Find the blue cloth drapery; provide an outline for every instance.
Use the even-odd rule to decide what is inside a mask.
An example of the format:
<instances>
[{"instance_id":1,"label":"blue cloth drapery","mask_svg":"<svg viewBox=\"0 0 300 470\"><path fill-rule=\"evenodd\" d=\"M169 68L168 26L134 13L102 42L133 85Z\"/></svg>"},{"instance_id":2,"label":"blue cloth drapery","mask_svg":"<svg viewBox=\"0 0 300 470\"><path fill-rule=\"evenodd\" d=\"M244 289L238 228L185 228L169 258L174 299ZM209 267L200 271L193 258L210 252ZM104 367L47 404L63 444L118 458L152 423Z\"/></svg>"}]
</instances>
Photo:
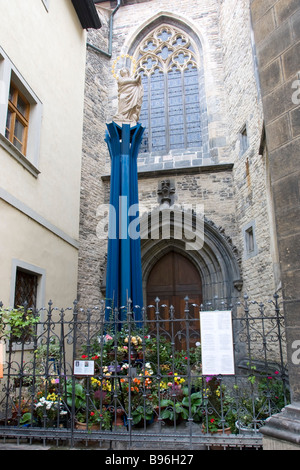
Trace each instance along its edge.
<instances>
[{"instance_id":1,"label":"blue cloth drapery","mask_svg":"<svg viewBox=\"0 0 300 470\"><path fill-rule=\"evenodd\" d=\"M141 250L139 228L137 160L139 147L141 142L144 130L140 123L133 127L128 124L122 124L122 127L114 122L108 124L105 139L110 153L111 163L110 207L109 220L107 266L106 285L106 305L111 308L120 310L120 321L126 320L126 307L130 298L134 317L137 322L142 321L143 294L142 289ZM109 314L109 309L107 309L107 317Z\"/></svg>"}]
</instances>

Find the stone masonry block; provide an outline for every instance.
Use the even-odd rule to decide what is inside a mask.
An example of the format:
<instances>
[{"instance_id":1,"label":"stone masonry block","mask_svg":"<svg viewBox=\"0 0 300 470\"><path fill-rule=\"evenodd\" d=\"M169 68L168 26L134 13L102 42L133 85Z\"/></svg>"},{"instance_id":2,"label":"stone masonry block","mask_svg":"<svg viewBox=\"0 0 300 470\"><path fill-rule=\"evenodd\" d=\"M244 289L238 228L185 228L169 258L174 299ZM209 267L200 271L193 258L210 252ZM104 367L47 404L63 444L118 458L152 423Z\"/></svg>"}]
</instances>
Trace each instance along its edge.
<instances>
[{"instance_id":1,"label":"stone masonry block","mask_svg":"<svg viewBox=\"0 0 300 470\"><path fill-rule=\"evenodd\" d=\"M289 235L291 231L291 226L293 226L295 222L295 220L300 220L300 208L299 206L297 207L292 207L291 209L287 210L285 210L284 206L281 212L276 213L276 224L278 228L278 232L280 235L280 237L289 236ZM286 181L285 184L287 184Z\"/></svg>"},{"instance_id":2,"label":"stone masonry block","mask_svg":"<svg viewBox=\"0 0 300 470\"><path fill-rule=\"evenodd\" d=\"M285 143L290 139L290 135L288 117L287 115L283 115L283 116L266 126L266 131L268 147L269 151L271 152Z\"/></svg>"},{"instance_id":3,"label":"stone masonry block","mask_svg":"<svg viewBox=\"0 0 300 470\"><path fill-rule=\"evenodd\" d=\"M300 7L299 10L292 16L291 21L292 28L293 34L295 40L300 40Z\"/></svg>"},{"instance_id":4,"label":"stone masonry block","mask_svg":"<svg viewBox=\"0 0 300 470\"><path fill-rule=\"evenodd\" d=\"M268 65L265 69L261 70L260 76L260 80L262 92L263 96L267 94L275 88L282 83L282 77L281 62L279 58Z\"/></svg>"},{"instance_id":5,"label":"stone masonry block","mask_svg":"<svg viewBox=\"0 0 300 470\"><path fill-rule=\"evenodd\" d=\"M274 199L277 211L284 214L293 208L299 205L299 174L293 174L276 182L273 187L274 189ZM293 222L293 228L296 233L296 225L299 231L300 229L300 221Z\"/></svg>"},{"instance_id":6,"label":"stone masonry block","mask_svg":"<svg viewBox=\"0 0 300 470\"><path fill-rule=\"evenodd\" d=\"M290 80L281 86L275 89L273 93L271 93L263 98L264 105L265 117L266 121L270 123L284 113L287 112L295 106L292 99L293 90L292 87L293 80Z\"/></svg>"},{"instance_id":7,"label":"stone masonry block","mask_svg":"<svg viewBox=\"0 0 300 470\"><path fill-rule=\"evenodd\" d=\"M299 61L300 53L300 40L299 42L292 46L289 50L284 53L283 58L283 70L286 78L288 78L292 76L296 76L297 72L299 72L300 68L300 59Z\"/></svg>"},{"instance_id":8,"label":"stone masonry block","mask_svg":"<svg viewBox=\"0 0 300 470\"><path fill-rule=\"evenodd\" d=\"M300 136L300 107L297 107L297 108L292 111L291 111L290 115L291 117L291 121L292 133L293 137L297 137Z\"/></svg>"},{"instance_id":9,"label":"stone masonry block","mask_svg":"<svg viewBox=\"0 0 300 470\"><path fill-rule=\"evenodd\" d=\"M269 9L273 7L276 2L276 0L266 0L263 2L260 0L253 0L251 4L251 13L252 15L253 23L256 23Z\"/></svg>"},{"instance_id":10,"label":"stone masonry block","mask_svg":"<svg viewBox=\"0 0 300 470\"><path fill-rule=\"evenodd\" d=\"M292 41L292 36L290 28L288 23L283 23L280 28L276 29L273 33L269 34L264 41L261 42L257 49L258 60L261 68L263 68L286 50L291 45Z\"/></svg>"},{"instance_id":11,"label":"stone masonry block","mask_svg":"<svg viewBox=\"0 0 300 470\"><path fill-rule=\"evenodd\" d=\"M275 17L274 14L274 10L270 9L266 14L253 25L253 27L255 35L255 40L256 44L259 44L261 40L262 40L270 34L273 32L276 27Z\"/></svg>"},{"instance_id":12,"label":"stone masonry block","mask_svg":"<svg viewBox=\"0 0 300 470\"><path fill-rule=\"evenodd\" d=\"M278 25L287 20L294 13L300 8L299 0L279 0L276 4L274 8Z\"/></svg>"},{"instance_id":13,"label":"stone masonry block","mask_svg":"<svg viewBox=\"0 0 300 470\"><path fill-rule=\"evenodd\" d=\"M273 152L269 159L270 163L270 172L272 176L272 181L274 182L278 180L287 176L295 171L295 168L300 168L300 138L294 140L286 145L277 150Z\"/></svg>"}]
</instances>

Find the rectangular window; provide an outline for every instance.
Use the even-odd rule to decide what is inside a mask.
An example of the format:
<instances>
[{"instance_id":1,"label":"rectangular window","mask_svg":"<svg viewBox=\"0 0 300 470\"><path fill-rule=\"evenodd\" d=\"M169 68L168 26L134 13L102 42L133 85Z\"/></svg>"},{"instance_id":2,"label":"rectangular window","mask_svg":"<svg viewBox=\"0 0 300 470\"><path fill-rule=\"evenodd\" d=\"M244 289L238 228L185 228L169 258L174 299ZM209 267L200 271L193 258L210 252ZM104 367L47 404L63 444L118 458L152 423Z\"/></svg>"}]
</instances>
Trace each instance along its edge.
<instances>
[{"instance_id":1,"label":"rectangular window","mask_svg":"<svg viewBox=\"0 0 300 470\"><path fill-rule=\"evenodd\" d=\"M245 232L246 238L246 249L248 254L249 254L253 253L254 249L254 236L253 227L249 227Z\"/></svg>"},{"instance_id":2,"label":"rectangular window","mask_svg":"<svg viewBox=\"0 0 300 470\"><path fill-rule=\"evenodd\" d=\"M256 256L258 253L258 249L256 241L255 232L255 221L253 221L249 223L243 228L244 240L244 258L247 259Z\"/></svg>"},{"instance_id":3,"label":"rectangular window","mask_svg":"<svg viewBox=\"0 0 300 470\"><path fill-rule=\"evenodd\" d=\"M11 82L9 94L7 117L6 125L5 136L23 155L26 155L27 140L29 119L30 105L26 98L22 94L16 86Z\"/></svg>"},{"instance_id":4,"label":"rectangular window","mask_svg":"<svg viewBox=\"0 0 300 470\"><path fill-rule=\"evenodd\" d=\"M0 46L0 146L4 148L8 153L34 176L37 177L39 173L38 167L42 113L42 104L41 102L23 76Z\"/></svg>"},{"instance_id":5,"label":"rectangular window","mask_svg":"<svg viewBox=\"0 0 300 470\"><path fill-rule=\"evenodd\" d=\"M15 292L14 307L17 308L24 305L26 301L26 303L28 308L32 309L36 309L37 299L37 295L38 277L36 274L27 272L17 267L15 287Z\"/></svg>"},{"instance_id":6,"label":"rectangular window","mask_svg":"<svg viewBox=\"0 0 300 470\"><path fill-rule=\"evenodd\" d=\"M240 144L240 155L244 154L246 150L247 150L249 146L248 135L247 127L248 126L244 125L239 134Z\"/></svg>"},{"instance_id":7,"label":"rectangular window","mask_svg":"<svg viewBox=\"0 0 300 470\"><path fill-rule=\"evenodd\" d=\"M38 276L33 273L27 272L17 267L16 274L15 284L14 307L16 309L23 307L27 309L24 312L24 316L33 315L36 308L37 296ZM32 335L34 331L31 325L27 325L23 328L22 335L22 342L30 343L32 340ZM15 342L20 342L20 337L18 334L15 338L14 334L11 339Z\"/></svg>"}]
</instances>

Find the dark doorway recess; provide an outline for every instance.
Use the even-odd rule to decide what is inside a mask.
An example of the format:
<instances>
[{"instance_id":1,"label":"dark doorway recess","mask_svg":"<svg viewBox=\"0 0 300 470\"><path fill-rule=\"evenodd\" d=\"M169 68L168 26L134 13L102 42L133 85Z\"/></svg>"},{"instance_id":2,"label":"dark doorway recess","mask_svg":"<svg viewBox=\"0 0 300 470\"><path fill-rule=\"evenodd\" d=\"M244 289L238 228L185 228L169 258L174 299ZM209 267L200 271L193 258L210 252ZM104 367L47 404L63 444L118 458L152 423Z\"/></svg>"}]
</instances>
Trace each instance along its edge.
<instances>
[{"instance_id":1,"label":"dark doorway recess","mask_svg":"<svg viewBox=\"0 0 300 470\"><path fill-rule=\"evenodd\" d=\"M147 285L147 305L155 305L155 300L157 296L160 300L160 314L159 318L164 321L165 330L171 335L171 324L174 331L175 345L176 349L186 349L188 341L192 347L191 340L193 338L192 344L199 340L200 331L199 318L199 307L202 302L201 278L195 265L186 257L175 251L170 251L161 258L153 267L149 275ZM151 321L156 319L154 306L148 309L148 317ZM190 319L190 332L186 331L185 322L187 315ZM174 322L170 323L170 307L174 306ZM189 313L187 313L187 307L186 296L188 296L188 306Z\"/></svg>"}]
</instances>

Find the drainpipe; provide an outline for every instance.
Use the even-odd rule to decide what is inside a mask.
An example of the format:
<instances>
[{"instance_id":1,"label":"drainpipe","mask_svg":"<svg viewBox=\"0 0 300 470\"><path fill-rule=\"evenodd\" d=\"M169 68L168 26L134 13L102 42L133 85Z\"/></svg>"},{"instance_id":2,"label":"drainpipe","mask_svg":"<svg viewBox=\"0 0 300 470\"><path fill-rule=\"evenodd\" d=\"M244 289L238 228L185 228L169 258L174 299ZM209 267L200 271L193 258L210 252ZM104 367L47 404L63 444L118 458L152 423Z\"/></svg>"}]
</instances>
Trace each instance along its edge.
<instances>
[{"instance_id":1,"label":"drainpipe","mask_svg":"<svg viewBox=\"0 0 300 470\"><path fill-rule=\"evenodd\" d=\"M112 57L112 47L113 27L113 18L115 14L119 8L121 4L121 0L117 0L117 5L114 10L113 10L109 20L109 37L108 52L104 51L105 50L100 49L88 42L87 41L87 46L96 51L97 52L101 53L107 57L110 58Z\"/></svg>"}]
</instances>

